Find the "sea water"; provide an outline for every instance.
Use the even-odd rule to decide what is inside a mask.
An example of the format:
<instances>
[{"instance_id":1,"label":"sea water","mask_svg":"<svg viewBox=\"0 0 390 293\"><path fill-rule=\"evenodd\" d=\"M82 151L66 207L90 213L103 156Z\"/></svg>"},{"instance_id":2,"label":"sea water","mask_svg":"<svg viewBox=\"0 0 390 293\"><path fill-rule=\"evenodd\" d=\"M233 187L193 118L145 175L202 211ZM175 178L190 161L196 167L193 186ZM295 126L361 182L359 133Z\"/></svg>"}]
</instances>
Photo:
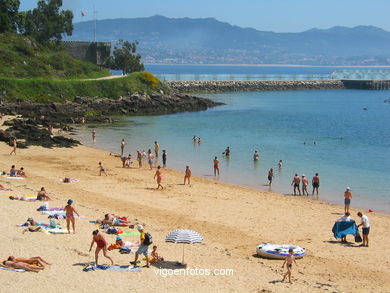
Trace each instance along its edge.
<instances>
[{"instance_id":1,"label":"sea water","mask_svg":"<svg viewBox=\"0 0 390 293\"><path fill-rule=\"evenodd\" d=\"M226 104L204 111L155 116L124 117L114 124L81 127L78 136L87 145L91 145L91 127L95 127L97 135L96 147L119 153L121 138L128 142L125 152L136 156L136 150L154 149L154 140L160 143L160 151L166 149L168 154L167 166L184 172L185 166L189 165L194 174L215 180L283 193L287 196L292 194L291 182L295 173L300 175L305 174L311 182L314 173L318 172L321 180L320 199L343 205L343 193L348 185L353 193L352 207L390 212L390 103L383 102L390 97L389 91L345 90L301 90L297 91L278 91L212 94L204 96ZM213 175L213 159L216 155L220 161L220 177L216 180ZM275 176L271 189L267 185L267 172L273 167ZM231 149L230 158L223 157L222 153L228 145ZM203 142L199 145L192 142L193 135L200 136ZM252 158L255 150L260 152L260 160L256 162ZM281 170L277 165L279 160L284 161Z\"/></svg>"}]
</instances>

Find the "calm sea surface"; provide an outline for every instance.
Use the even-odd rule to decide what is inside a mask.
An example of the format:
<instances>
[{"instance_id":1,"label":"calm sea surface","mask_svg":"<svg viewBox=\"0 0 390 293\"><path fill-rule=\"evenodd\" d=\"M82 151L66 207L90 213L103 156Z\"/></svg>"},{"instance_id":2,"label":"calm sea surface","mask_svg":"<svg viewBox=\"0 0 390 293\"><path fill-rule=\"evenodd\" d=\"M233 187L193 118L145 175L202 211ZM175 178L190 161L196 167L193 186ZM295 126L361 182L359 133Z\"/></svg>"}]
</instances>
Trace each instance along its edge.
<instances>
[{"instance_id":1,"label":"calm sea surface","mask_svg":"<svg viewBox=\"0 0 390 293\"><path fill-rule=\"evenodd\" d=\"M114 124L96 126L97 136L96 147L119 153L119 142L123 137L128 143L126 151L134 155L136 150L153 149L153 141L159 141L161 150L166 149L168 153L168 167L184 171L185 165L190 165L194 174L213 178L213 157L218 156L220 160L221 181L267 190L267 171L272 167L276 171L272 191L288 194L293 193L290 184L295 173L306 175L310 181L315 172L319 172L321 180L320 198L334 203L343 204L343 192L348 185L353 193L352 207L390 212L390 103L383 102L390 97L390 91L334 90L311 91L283 91L215 94L204 96L227 104L207 111L156 116L127 117ZM79 138L87 145L91 145L91 126L83 126L79 132ZM230 159L223 158L222 153L228 145L232 149ZM202 145L192 143L193 134L203 139ZM259 150L261 156L258 162L253 162L253 152ZM279 170L276 163L283 159L283 167Z\"/></svg>"}]
</instances>

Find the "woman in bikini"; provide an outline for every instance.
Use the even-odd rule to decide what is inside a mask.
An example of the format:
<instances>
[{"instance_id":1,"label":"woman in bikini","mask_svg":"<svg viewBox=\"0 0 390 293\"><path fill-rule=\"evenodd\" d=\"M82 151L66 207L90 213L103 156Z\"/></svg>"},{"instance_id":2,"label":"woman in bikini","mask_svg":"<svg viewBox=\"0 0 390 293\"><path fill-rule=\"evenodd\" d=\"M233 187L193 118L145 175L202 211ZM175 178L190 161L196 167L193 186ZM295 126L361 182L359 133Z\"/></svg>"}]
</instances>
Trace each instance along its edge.
<instances>
[{"instance_id":1,"label":"woman in bikini","mask_svg":"<svg viewBox=\"0 0 390 293\"><path fill-rule=\"evenodd\" d=\"M64 209L66 213L66 219L68 232L70 235L70 222L72 222L73 233L75 234L75 222L74 213L76 213L80 218L80 216L77 211L76 211L72 205L73 202L70 198L67 203L67 204Z\"/></svg>"},{"instance_id":2,"label":"woman in bikini","mask_svg":"<svg viewBox=\"0 0 390 293\"><path fill-rule=\"evenodd\" d=\"M38 272L44 269L44 267L40 267L20 262L8 260L6 260L1 263L1 266L8 268L15 269L22 269L26 271Z\"/></svg>"},{"instance_id":3,"label":"woman in bikini","mask_svg":"<svg viewBox=\"0 0 390 293\"><path fill-rule=\"evenodd\" d=\"M92 232L93 236L89 251L89 253L92 249L94 243L96 242L97 248L96 246L95 255L95 262L97 266L98 264L98 257L101 250L103 250L103 255L110 260L112 265L114 264L114 263L111 257L107 255L107 243L103 236L99 233L99 230L96 230Z\"/></svg>"},{"instance_id":4,"label":"woman in bikini","mask_svg":"<svg viewBox=\"0 0 390 293\"><path fill-rule=\"evenodd\" d=\"M158 165L157 170L154 176L154 180L157 176L157 183L158 185L156 189L158 190L161 186L161 189L165 189L164 188L161 184L162 178L162 173L161 166L159 166Z\"/></svg>"},{"instance_id":5,"label":"woman in bikini","mask_svg":"<svg viewBox=\"0 0 390 293\"><path fill-rule=\"evenodd\" d=\"M191 183L190 184L191 175L191 171L189 166L186 166L184 180L184 184L185 186L187 180L188 182L189 186Z\"/></svg>"},{"instance_id":6,"label":"woman in bikini","mask_svg":"<svg viewBox=\"0 0 390 293\"><path fill-rule=\"evenodd\" d=\"M40 257L22 258L13 256L9 256L8 261L19 262L25 263L31 265L35 265L40 267L44 267L47 265L52 265Z\"/></svg>"}]
</instances>

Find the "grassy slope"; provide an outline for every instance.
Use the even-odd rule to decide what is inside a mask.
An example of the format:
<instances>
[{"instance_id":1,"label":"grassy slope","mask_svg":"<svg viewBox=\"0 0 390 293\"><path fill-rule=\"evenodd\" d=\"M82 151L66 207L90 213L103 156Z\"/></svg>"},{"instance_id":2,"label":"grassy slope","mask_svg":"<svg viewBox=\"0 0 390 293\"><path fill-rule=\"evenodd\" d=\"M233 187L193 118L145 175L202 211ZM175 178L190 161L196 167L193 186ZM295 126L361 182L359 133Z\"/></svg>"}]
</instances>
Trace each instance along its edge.
<instances>
[{"instance_id":1,"label":"grassy slope","mask_svg":"<svg viewBox=\"0 0 390 293\"><path fill-rule=\"evenodd\" d=\"M102 80L60 80L38 79L20 79L0 78L0 93L6 91L5 99L8 100L18 99L39 102L59 102L68 100L72 101L76 96L93 97L100 97L117 98L128 95L135 92L142 93L151 93L157 89L163 89L166 93L170 90L158 82L149 81L151 74L143 72L141 73L136 72L122 78Z\"/></svg>"},{"instance_id":2,"label":"grassy slope","mask_svg":"<svg viewBox=\"0 0 390 293\"><path fill-rule=\"evenodd\" d=\"M159 89L167 90L169 89L150 73L134 73L124 78L101 80L80 80L82 79L103 77L111 74L106 70L101 69L93 64L75 59L64 52L51 50L40 45L26 37L13 34L0 34L0 98L10 101L17 99L39 102L44 102L73 100L76 96L93 97L103 97L116 98L136 92L141 93L151 93Z\"/></svg>"}]
</instances>

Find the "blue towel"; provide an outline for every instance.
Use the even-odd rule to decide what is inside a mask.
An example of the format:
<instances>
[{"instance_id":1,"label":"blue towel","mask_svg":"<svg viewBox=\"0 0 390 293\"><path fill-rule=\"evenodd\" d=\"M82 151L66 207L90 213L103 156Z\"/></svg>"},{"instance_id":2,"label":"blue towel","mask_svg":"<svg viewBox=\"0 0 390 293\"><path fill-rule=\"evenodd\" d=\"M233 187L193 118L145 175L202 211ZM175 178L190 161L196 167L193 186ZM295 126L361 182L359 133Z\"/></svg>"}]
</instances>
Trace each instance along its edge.
<instances>
[{"instance_id":1,"label":"blue towel","mask_svg":"<svg viewBox=\"0 0 390 293\"><path fill-rule=\"evenodd\" d=\"M356 234L358 230L355 222L353 221L343 221L341 222L336 222L333 227L332 230L333 233L335 238L338 239L342 238L347 235L349 234L354 235Z\"/></svg>"}]
</instances>

